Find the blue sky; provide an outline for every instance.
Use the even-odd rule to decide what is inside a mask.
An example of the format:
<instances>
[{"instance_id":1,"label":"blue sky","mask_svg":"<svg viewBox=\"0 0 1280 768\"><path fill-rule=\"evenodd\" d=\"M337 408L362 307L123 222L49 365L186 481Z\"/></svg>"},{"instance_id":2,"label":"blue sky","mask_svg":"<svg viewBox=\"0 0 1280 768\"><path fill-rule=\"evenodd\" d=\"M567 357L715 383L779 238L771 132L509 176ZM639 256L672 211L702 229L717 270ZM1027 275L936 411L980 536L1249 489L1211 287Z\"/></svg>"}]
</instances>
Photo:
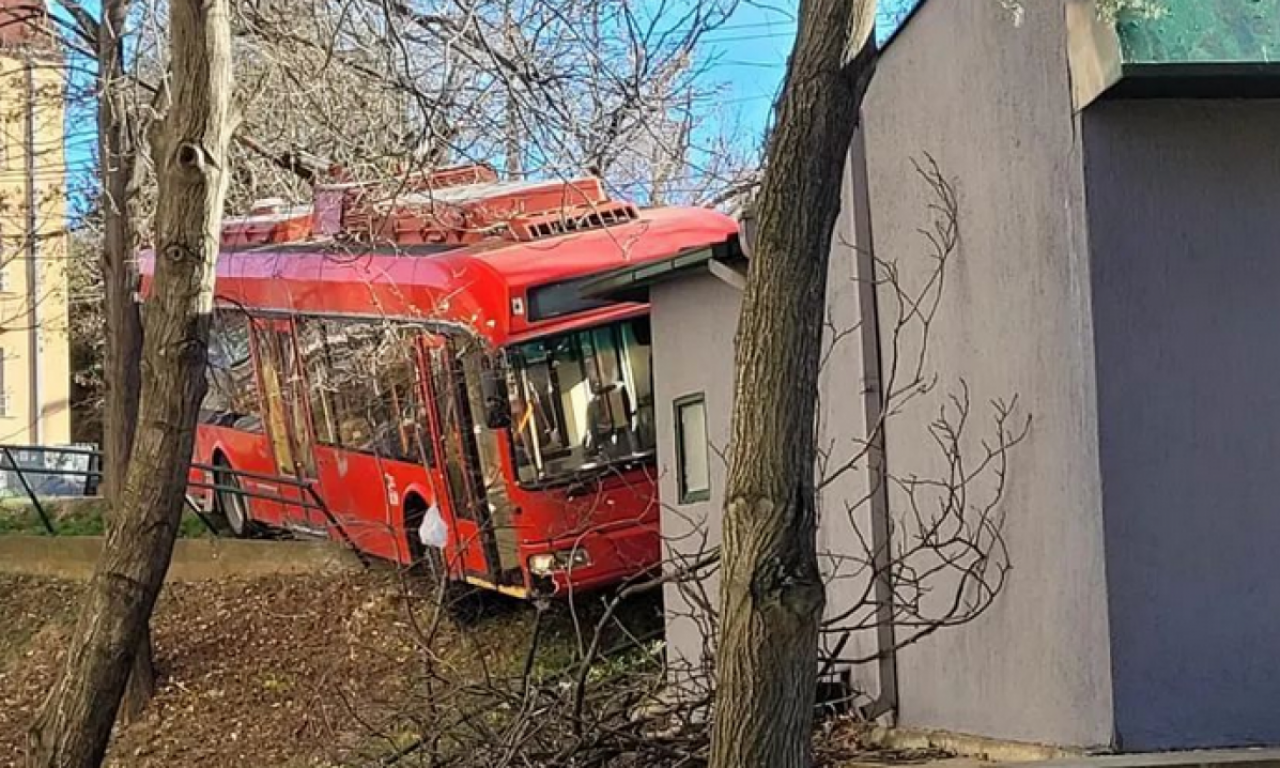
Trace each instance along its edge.
<instances>
[{"instance_id":1,"label":"blue sky","mask_svg":"<svg viewBox=\"0 0 1280 768\"><path fill-rule=\"evenodd\" d=\"M73 51L68 56L69 75L65 119L66 135L64 153L69 179L69 198L73 216L83 211L89 200L85 185L91 182L94 169L93 157L97 140L96 119L96 108L93 102L91 90L94 76L92 69L93 63ZM71 20L62 5L54 0L45 0L52 15L70 27ZM82 3L88 11L96 17L100 10L99 0L86 0Z\"/></svg>"},{"instance_id":2,"label":"blue sky","mask_svg":"<svg viewBox=\"0 0 1280 768\"><path fill-rule=\"evenodd\" d=\"M731 91L726 97L726 104L740 105L742 124L760 133L766 127L771 106L781 84L787 57L794 42L796 5L795 1L759 2L755 0L743 0L727 24L708 38L710 52L715 62L710 76L722 79L728 83ZM876 29L877 40L883 45L923 0L879 0Z\"/></svg>"},{"instance_id":3,"label":"blue sky","mask_svg":"<svg viewBox=\"0 0 1280 768\"><path fill-rule=\"evenodd\" d=\"M787 57L793 44L796 26L794 3L783 1L776 4L742 2L726 25L708 36L708 54L712 62L707 77L728 84L728 91L721 102L741 120L743 128L758 137L764 130L783 77Z\"/></svg>"},{"instance_id":4,"label":"blue sky","mask_svg":"<svg viewBox=\"0 0 1280 768\"><path fill-rule=\"evenodd\" d=\"M711 65L706 77L715 83L726 83L727 91L720 102L729 110L728 118L736 120L741 129L736 139L748 147L759 148L768 126L773 104L781 87L787 59L793 46L796 28L796 0L740 0L739 6L725 25L706 37ZM923 0L879 0L877 6L876 37L881 46L887 42Z\"/></svg>"},{"instance_id":5,"label":"blue sky","mask_svg":"<svg viewBox=\"0 0 1280 768\"><path fill-rule=\"evenodd\" d=\"M794 40L796 3L792 0L743 0L725 25L706 38L710 67L706 76L714 82L725 83L727 90L719 101L742 128L738 139L757 146L766 128L772 106L781 84L787 58ZM92 168L92 152L96 137L92 108L68 109L67 163L71 176L84 179ZM877 36L883 42L921 0L880 0ZM98 0L87 0L85 4L91 12L97 12ZM83 83L88 74L78 74L77 79ZM61 12L57 4L53 1L54 14Z\"/></svg>"}]
</instances>

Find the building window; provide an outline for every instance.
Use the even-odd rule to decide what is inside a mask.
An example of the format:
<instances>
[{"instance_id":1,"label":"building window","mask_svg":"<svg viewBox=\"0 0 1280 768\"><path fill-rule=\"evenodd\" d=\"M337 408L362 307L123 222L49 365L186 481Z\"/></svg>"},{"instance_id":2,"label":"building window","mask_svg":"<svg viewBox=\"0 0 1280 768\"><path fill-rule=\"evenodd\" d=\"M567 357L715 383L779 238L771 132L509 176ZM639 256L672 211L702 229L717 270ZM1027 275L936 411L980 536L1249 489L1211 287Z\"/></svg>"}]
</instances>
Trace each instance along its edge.
<instances>
[{"instance_id":1,"label":"building window","mask_svg":"<svg viewBox=\"0 0 1280 768\"><path fill-rule=\"evenodd\" d=\"M706 501L710 498L709 449L706 426L705 398L702 393L681 398L674 403L675 413L675 434L677 454L677 474L679 503L684 504Z\"/></svg>"}]
</instances>

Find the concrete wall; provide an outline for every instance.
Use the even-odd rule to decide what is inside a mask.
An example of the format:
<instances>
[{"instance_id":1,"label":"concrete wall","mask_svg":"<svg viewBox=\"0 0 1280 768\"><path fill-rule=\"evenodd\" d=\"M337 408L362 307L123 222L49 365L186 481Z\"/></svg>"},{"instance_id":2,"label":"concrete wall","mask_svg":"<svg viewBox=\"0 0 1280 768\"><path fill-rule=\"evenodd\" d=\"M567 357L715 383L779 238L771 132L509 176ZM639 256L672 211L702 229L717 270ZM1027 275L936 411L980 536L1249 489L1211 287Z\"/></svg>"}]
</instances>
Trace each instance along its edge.
<instances>
[{"instance_id":1,"label":"concrete wall","mask_svg":"<svg viewBox=\"0 0 1280 768\"><path fill-rule=\"evenodd\" d=\"M852 662L873 657L879 649L874 630L865 629L875 623L875 595L867 591L871 570L873 534L869 501L870 478L866 447L867 436L866 399L875 396L869 389L861 333L860 278L851 169L847 166L842 187L842 210L834 228L826 292L826 321L819 378L818 429L818 553L827 588L826 615L830 621L820 640L820 654L837 659L837 670L850 672L855 687L870 698L880 694L880 673L875 664Z\"/></svg>"},{"instance_id":2,"label":"concrete wall","mask_svg":"<svg viewBox=\"0 0 1280 768\"><path fill-rule=\"evenodd\" d=\"M236 578L248 578L277 574L333 573L360 570L360 563L350 551L330 542L285 542L224 539L179 539L175 543L171 564L166 577L168 582L186 582ZM40 536L0 535L0 573L86 581L92 576L104 539L96 536Z\"/></svg>"},{"instance_id":3,"label":"concrete wall","mask_svg":"<svg viewBox=\"0 0 1280 768\"><path fill-rule=\"evenodd\" d=\"M721 537L720 512L722 508L726 465L717 452L724 453L728 444L732 408L734 343L741 293L707 272L656 286L651 291L656 420L659 469L659 497L664 503L661 525L670 567L694 561L719 544ZM667 584L664 595L668 659L677 677L701 671L708 649L709 626L705 605L717 605L718 578L694 585ZM673 401L699 392L705 396L708 438L711 444L709 500L679 505Z\"/></svg>"},{"instance_id":4,"label":"concrete wall","mask_svg":"<svg viewBox=\"0 0 1280 768\"><path fill-rule=\"evenodd\" d=\"M1100 102L1085 113L1084 127L1094 298L1100 429L1117 733L1124 749L1280 743L1280 613L1276 542L1280 540L1280 506L1274 484L1280 462L1280 274L1280 102Z\"/></svg>"},{"instance_id":5,"label":"concrete wall","mask_svg":"<svg viewBox=\"0 0 1280 768\"><path fill-rule=\"evenodd\" d=\"M723 458L730 437L734 372L734 344L741 292L708 273L702 272L655 286L651 291L660 496L664 503L662 525L671 563L687 562L720 543L726 467ZM824 344L824 362L820 376L820 479L825 467L832 478L819 496L819 552L827 589L827 616L837 616L857 608L849 624L863 623L875 608L866 600L867 556L862 543L869 540L866 462L836 476L836 469L860 453L859 439L864 438L863 400L866 390L863 379L862 348L856 331L860 316L852 226L848 204L836 226L828 283L827 316L830 324ZM711 446L711 492L708 501L679 505L673 401L697 393L704 394L707 411L707 431ZM695 585L668 585L665 592L668 653L672 665L699 667L709 647L705 605L718 605L718 578L709 578ZM833 631L821 638L822 651L835 659L833 670L851 673L851 680L867 701L880 694L876 665L840 663L875 655L874 633Z\"/></svg>"},{"instance_id":6,"label":"concrete wall","mask_svg":"<svg viewBox=\"0 0 1280 768\"><path fill-rule=\"evenodd\" d=\"M996 2L929 0L886 50L864 107L875 252L880 259L897 262L905 283L916 286L931 270L919 228L929 225L930 191L912 168L930 153L959 196L960 248L949 270L928 353L928 372L939 376L936 389L890 422L887 459L893 475L937 477L941 461L927 431L948 396L967 382L973 407L971 451L979 451L977 436L990 433L989 399L1014 396L1035 421L1028 439L1014 450L1002 510L1013 569L1006 590L988 612L970 625L942 630L900 655L901 717L903 724L1053 744L1087 746L1109 744L1112 730L1100 481L1097 450L1089 271L1082 218L1083 182L1067 72L1063 7L1059 2L1026 3L1019 24ZM892 324L890 298L882 291L884 330ZM973 488L977 504L990 487ZM916 351L907 344L902 359Z\"/></svg>"}]
</instances>

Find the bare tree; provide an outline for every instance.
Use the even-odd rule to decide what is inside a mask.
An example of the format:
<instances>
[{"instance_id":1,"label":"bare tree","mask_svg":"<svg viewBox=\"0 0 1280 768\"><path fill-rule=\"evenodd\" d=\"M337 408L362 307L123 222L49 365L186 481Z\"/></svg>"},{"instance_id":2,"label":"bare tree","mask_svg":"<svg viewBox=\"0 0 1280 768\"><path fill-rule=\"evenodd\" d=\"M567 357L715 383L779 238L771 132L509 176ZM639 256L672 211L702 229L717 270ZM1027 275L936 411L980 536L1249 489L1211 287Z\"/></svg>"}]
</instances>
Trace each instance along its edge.
<instances>
[{"instance_id":1,"label":"bare tree","mask_svg":"<svg viewBox=\"0 0 1280 768\"><path fill-rule=\"evenodd\" d=\"M100 414L104 469L102 491L111 509L116 509L124 482L138 416L142 330L138 305L135 301L138 197L144 174L139 158L149 114L136 106L137 90L125 62L126 28L134 8L130 0L105 0L98 16L75 0L62 3L67 16L64 44L75 59L71 67L93 64L96 75L93 92L78 96L95 104L97 116L97 182L94 211L74 225L77 249L72 255L71 273L75 286L72 332L103 334L95 340L73 339L73 346L102 354L101 399L80 416ZM137 662L124 701L122 716L126 721L136 718L155 690L149 633L140 644ZM97 265L84 264L90 244L97 245ZM84 312L85 306L101 304L101 312Z\"/></svg>"},{"instance_id":2,"label":"bare tree","mask_svg":"<svg viewBox=\"0 0 1280 768\"><path fill-rule=\"evenodd\" d=\"M106 337L104 375L103 451L104 455L104 494L116 519L119 510L137 423L140 391L140 361L142 349L142 328L138 305L133 299L138 276L134 266L137 243L134 210L139 185L139 126L136 112L129 107L124 54L124 31L131 4L128 0L105 0L100 23L94 28L99 78L98 141L101 191L102 245L101 253ZM126 720L136 719L154 692L155 680L149 631L144 631L124 700L122 714Z\"/></svg>"},{"instance_id":3,"label":"bare tree","mask_svg":"<svg viewBox=\"0 0 1280 768\"><path fill-rule=\"evenodd\" d=\"M312 184L336 171L347 181L371 181L459 162L491 160L511 154L521 177L576 177L595 162L614 192L643 202L727 204L752 188L755 151L715 103L720 86L706 72L705 42L733 9L735 0L708 0L636 10L617 0L568 3L564 0L476 0L414 4L287 0L276 3L233 3L233 52L238 72L236 97L245 119L233 143L228 209L243 209L260 197L308 201ZM131 146L99 148L101 200L85 230L85 240L123 226L146 232L156 198L145 153L145 128L154 112L166 65L164 25L154 20L155 4L133 2L124 17L132 53L127 66L89 95L96 101L111 84L113 109L102 113L123 123L112 135ZM100 55L97 18L75 0L57 0L67 12L66 43L95 64ZM77 306L86 310L119 286L114 280L95 283L76 293ZM112 371L113 393L137 392L126 373ZM111 428L108 440L123 441L128 430ZM621 115L613 132L600 127L614 114ZM127 210L132 222L102 222Z\"/></svg>"},{"instance_id":4,"label":"bare tree","mask_svg":"<svg viewBox=\"0 0 1280 768\"><path fill-rule=\"evenodd\" d=\"M939 374L928 365L932 336L952 260L958 255L960 224L956 190L932 159L915 164L918 177L931 191L930 224L919 229L927 252L912 259L927 266L919 280L909 285L899 260L861 251L866 289L878 293L878 318L873 328L839 328L828 319L822 358L824 367L844 340L861 330L884 335L883 370L865 371L876 407L863 435L854 435L845 446L833 441L818 447L817 474L821 502L842 506L858 545L852 552L823 552L829 586L838 580L861 583L859 597L824 617L822 632L835 649L823 665L824 670L839 662L852 666L891 654L940 630L973 621L984 613L1003 589L1010 567L1004 536L1005 511L1000 507L1006 486L1010 450L1024 439L1031 426L1030 416L1018 416L1018 396L992 401L989 429L976 437L969 386L961 379L952 393L939 392ZM937 447L936 465L889 472L882 452L890 423L914 404L922 405L932 394L942 397L936 417L922 436L895 434L895 440L922 440ZM855 659L840 655L854 632L891 628L875 653ZM867 470L866 490L853 498L839 498L833 484L855 469ZM867 535L864 508L890 526L878 536Z\"/></svg>"},{"instance_id":5,"label":"bare tree","mask_svg":"<svg viewBox=\"0 0 1280 768\"><path fill-rule=\"evenodd\" d=\"M152 143L160 191L155 230L156 275L145 325L138 430L112 526L85 599L63 673L30 733L30 766L97 766L102 760L133 661L169 564L181 512L198 408L205 388L204 372L222 208L228 181L228 149L233 131L230 22L227 2L179 0L170 4L172 103Z\"/></svg>"},{"instance_id":6,"label":"bare tree","mask_svg":"<svg viewBox=\"0 0 1280 768\"><path fill-rule=\"evenodd\" d=\"M947 273L958 253L960 225L956 191L931 159L916 166L921 180L931 190L927 224L920 228L923 252L879 257L859 248L860 269L848 279L859 291L879 294L878 322L840 326L831 314L824 321L818 368L825 372L840 348L868 331L883 339L884 369L862 371L878 412L851 430L846 420L818 406L815 432L823 437L815 452L816 505L827 532L826 547L815 546L822 589L832 596L820 624L815 675L876 664L936 632L977 620L994 604L1006 585L1011 563L1004 536L1006 490L1011 453L1028 433L1031 418L1020 416L1017 398L991 401L990 419L981 419L965 381L958 381L950 394L939 386L946 373L934 370L930 360L931 338L947 283ZM684 749L701 756L719 670L716 640L723 623L712 596L724 569L707 521L687 517L678 525L664 527L671 556L662 580L667 586L666 621L689 624L666 658L668 685L649 714L659 722L658 732L678 738ZM894 431L894 441L927 441L937 448L929 462L889 472L882 455L885 434L908 409L936 407L936 417L923 434ZM865 717L876 716L883 701L855 688L845 702ZM852 383L845 375L840 390L819 392L845 398ZM664 524L682 515L680 507L667 508ZM874 648L854 639L865 633L874 633ZM823 415L842 419L831 431ZM688 644L691 628L703 644ZM813 699L795 705L813 709ZM889 530L875 530L881 520ZM910 258L911 270L899 265Z\"/></svg>"},{"instance_id":7,"label":"bare tree","mask_svg":"<svg viewBox=\"0 0 1280 768\"><path fill-rule=\"evenodd\" d=\"M808 766L818 663L817 650L824 595L816 548L815 420L827 274L832 231L839 209L840 175L877 54L871 32L872 3L835 0L802 0L798 14L798 36L788 67L774 132L770 138L757 211L759 221L737 335L735 400L724 516L717 678L711 760L712 768L752 765Z\"/></svg>"},{"instance_id":8,"label":"bare tree","mask_svg":"<svg viewBox=\"0 0 1280 768\"><path fill-rule=\"evenodd\" d=\"M245 63L246 129L262 147L278 151L303 151L339 166L352 178L372 179L449 162L502 159L517 175L536 178L572 177L591 167L604 176L615 192L637 200L685 201L711 197L744 174L752 158L726 139L734 126L721 124L713 100L719 86L707 76L702 48L707 35L721 27L737 0L709 0L639 9L618 0L470 0L460 3L334 3L329 0L291 0L287 3L237 5L237 53ZM249 153L248 161L259 187L297 184Z\"/></svg>"},{"instance_id":9,"label":"bare tree","mask_svg":"<svg viewBox=\"0 0 1280 768\"><path fill-rule=\"evenodd\" d=\"M314 29L297 30L296 14L267 19L263 6L239 5L237 52L256 76L245 80L253 131L240 139L233 158L249 171L239 177L238 196L244 202L263 193L292 192L337 162L365 177L404 169L405 160L422 165L493 151L486 142L499 120L510 126L504 151L518 154L521 173L566 174L586 164L627 169L622 185L656 201L711 195L747 166L745 155L695 148L690 135L703 117L693 105L707 97L696 82L695 53L702 35L720 25L733 5L706 1L685 12L639 18L623 3L601 1L591 11L593 24L584 32L568 4L478 4L439 18L394 4L323 4ZM179 56L146 55L167 36L170 50L178 51L177 30L137 21L152 42L133 48L132 71L126 70L122 43L134 9L146 18L153 8L136 9L126 0L108 0L97 20L74 0L63 1L73 20L73 43L97 60L103 280L107 337L105 417L106 491L113 509L109 548L137 533L137 499L162 492L153 486L135 490L125 479L127 456L148 461L174 444L132 446L139 413L139 389L175 387L177 379L154 381L154 361L143 363L148 377L141 383L139 361L152 355L151 331L143 350L132 255L145 220L163 216L174 200L162 181L159 196L145 187L144 129L167 91L164 70L180 71ZM58 760L60 754L90 754L102 720L99 712L83 742L59 742L70 720L85 714L51 703L32 737L37 759ZM114 678L98 667L107 662L89 650L74 657L52 701L87 702L86 696L113 697ZM155 599L145 580L125 616L108 616L103 594L86 606L81 628L99 640L110 629L113 649L130 636L134 611ZM154 684L145 623L124 712L137 714ZM509 33L500 49L487 41L496 10L506 15ZM103 574L133 567L124 559L150 538L135 539L132 552L104 557ZM361 115L368 121L358 131L332 117ZM301 72L338 76L342 81L304 82ZM502 110L494 106L495 81L508 93ZM415 30L412 39L387 32L407 23ZM219 172L237 164L214 152ZM694 154L712 158L712 163L693 169ZM162 531L152 531L160 550L169 551ZM310 123L302 134L271 133ZM157 239L163 259L162 219L156 218ZM156 146L158 170L163 170L163 147ZM163 302L159 275L154 295Z\"/></svg>"}]
</instances>

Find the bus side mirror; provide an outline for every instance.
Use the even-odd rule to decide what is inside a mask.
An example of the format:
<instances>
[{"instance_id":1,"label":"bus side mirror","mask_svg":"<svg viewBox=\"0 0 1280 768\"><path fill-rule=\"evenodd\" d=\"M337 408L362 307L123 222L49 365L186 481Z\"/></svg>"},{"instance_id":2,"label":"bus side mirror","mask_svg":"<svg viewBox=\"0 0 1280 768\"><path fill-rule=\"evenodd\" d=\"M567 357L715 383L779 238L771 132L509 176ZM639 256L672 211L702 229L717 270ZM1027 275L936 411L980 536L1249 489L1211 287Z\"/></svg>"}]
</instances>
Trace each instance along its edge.
<instances>
[{"instance_id":1,"label":"bus side mirror","mask_svg":"<svg viewBox=\"0 0 1280 768\"><path fill-rule=\"evenodd\" d=\"M505 378L500 367L490 362L484 366L481 376L481 392L484 400L485 418L486 426L490 429L501 429L509 427L512 421L511 414L510 400L508 396Z\"/></svg>"}]
</instances>

